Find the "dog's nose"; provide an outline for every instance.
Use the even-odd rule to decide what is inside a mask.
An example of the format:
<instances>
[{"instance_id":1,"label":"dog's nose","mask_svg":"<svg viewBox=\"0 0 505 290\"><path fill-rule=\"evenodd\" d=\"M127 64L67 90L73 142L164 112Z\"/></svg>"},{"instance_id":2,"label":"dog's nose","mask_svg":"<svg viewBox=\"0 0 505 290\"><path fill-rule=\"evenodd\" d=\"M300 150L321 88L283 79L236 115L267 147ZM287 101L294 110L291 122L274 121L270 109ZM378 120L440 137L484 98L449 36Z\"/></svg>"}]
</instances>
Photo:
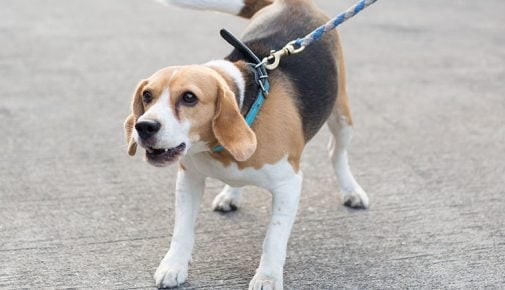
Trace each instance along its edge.
<instances>
[{"instance_id":1,"label":"dog's nose","mask_svg":"<svg viewBox=\"0 0 505 290\"><path fill-rule=\"evenodd\" d=\"M161 126L159 122L151 120L145 120L136 123L135 127L140 137L145 140L149 139L151 137L158 132Z\"/></svg>"}]
</instances>

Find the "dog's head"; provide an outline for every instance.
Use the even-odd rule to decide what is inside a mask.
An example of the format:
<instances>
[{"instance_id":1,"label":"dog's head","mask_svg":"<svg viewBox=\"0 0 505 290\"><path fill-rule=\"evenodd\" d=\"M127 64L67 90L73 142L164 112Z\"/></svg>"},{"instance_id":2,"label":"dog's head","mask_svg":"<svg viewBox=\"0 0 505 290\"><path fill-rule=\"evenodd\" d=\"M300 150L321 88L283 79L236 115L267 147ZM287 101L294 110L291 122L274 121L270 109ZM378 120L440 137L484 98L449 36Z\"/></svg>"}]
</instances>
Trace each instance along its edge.
<instances>
[{"instance_id":1,"label":"dog's head","mask_svg":"<svg viewBox=\"0 0 505 290\"><path fill-rule=\"evenodd\" d=\"M206 66L196 65L178 67L168 67L157 72L147 79L140 82L134 93L132 103L132 113L126 120L124 125L128 146L128 153L133 156L137 149L137 144L146 150L146 160L154 166L163 166L168 165L180 159L186 154L211 150L210 145L219 143L238 161L245 161L255 152L257 143L255 134L248 126L240 113L235 96L225 79L220 73Z\"/></svg>"}]
</instances>

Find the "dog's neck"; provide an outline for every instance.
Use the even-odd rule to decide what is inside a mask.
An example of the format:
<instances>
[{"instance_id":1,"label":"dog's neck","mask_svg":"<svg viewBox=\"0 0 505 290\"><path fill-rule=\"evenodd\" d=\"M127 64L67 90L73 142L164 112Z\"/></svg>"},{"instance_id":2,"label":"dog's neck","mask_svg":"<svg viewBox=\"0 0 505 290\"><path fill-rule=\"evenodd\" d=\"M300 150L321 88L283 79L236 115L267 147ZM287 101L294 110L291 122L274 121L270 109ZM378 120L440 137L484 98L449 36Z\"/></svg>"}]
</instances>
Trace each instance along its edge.
<instances>
[{"instance_id":1,"label":"dog's neck","mask_svg":"<svg viewBox=\"0 0 505 290\"><path fill-rule=\"evenodd\" d=\"M255 79L255 74L254 70L250 65L243 61L238 61L233 64L240 69L240 71L245 83L244 96L241 107L240 105L242 115L246 115L249 110L258 96L259 89Z\"/></svg>"},{"instance_id":2,"label":"dog's neck","mask_svg":"<svg viewBox=\"0 0 505 290\"><path fill-rule=\"evenodd\" d=\"M225 80L236 97L237 104L243 116L247 113L254 102L258 94L258 87L255 80L254 69L244 61L231 62L227 60L215 60L205 64L207 65L215 70L222 75Z\"/></svg>"}]
</instances>

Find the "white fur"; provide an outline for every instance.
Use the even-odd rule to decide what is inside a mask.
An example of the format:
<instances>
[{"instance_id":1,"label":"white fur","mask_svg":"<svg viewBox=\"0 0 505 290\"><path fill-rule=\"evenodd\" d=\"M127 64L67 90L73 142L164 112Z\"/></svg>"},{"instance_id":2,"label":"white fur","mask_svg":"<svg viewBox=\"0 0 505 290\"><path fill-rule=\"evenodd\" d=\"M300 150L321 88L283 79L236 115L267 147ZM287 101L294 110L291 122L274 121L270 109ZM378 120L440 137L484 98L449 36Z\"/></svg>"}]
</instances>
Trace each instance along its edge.
<instances>
[{"instance_id":1,"label":"white fur","mask_svg":"<svg viewBox=\"0 0 505 290\"><path fill-rule=\"evenodd\" d=\"M187 155L181 160L182 164L189 170L195 171L205 176L217 179L233 187L241 187L247 185L252 185L265 188L271 191L278 183L282 183L296 174L288 161L286 156L274 164L267 164L259 169L249 168L240 169L235 162L225 166L220 162L213 158L206 152L202 153Z\"/></svg>"},{"instance_id":2,"label":"white fur","mask_svg":"<svg viewBox=\"0 0 505 290\"><path fill-rule=\"evenodd\" d=\"M356 181L350 169L348 162L347 149L350 143L352 135L352 128L344 117L339 117L339 113L334 110L327 121L328 126L332 134L328 148L331 161L340 185L343 203L352 207L359 207L368 208L369 204L369 200L366 193Z\"/></svg>"},{"instance_id":3,"label":"white fur","mask_svg":"<svg viewBox=\"0 0 505 290\"><path fill-rule=\"evenodd\" d=\"M237 187L232 187L228 185L226 185L220 193L215 197L213 201L212 206L214 210L225 211L225 212L233 210L233 208L237 206L240 199L240 194L241 188Z\"/></svg>"},{"instance_id":4,"label":"white fur","mask_svg":"<svg viewBox=\"0 0 505 290\"><path fill-rule=\"evenodd\" d=\"M194 154L204 152L208 152L209 150L209 146L206 142L200 141L200 136L198 135L193 135L195 136L190 136L191 144L190 148L188 149L187 154Z\"/></svg>"},{"instance_id":5,"label":"white fur","mask_svg":"<svg viewBox=\"0 0 505 290\"><path fill-rule=\"evenodd\" d=\"M162 93L158 100L140 117L138 121L149 120L157 121L161 123L160 131L156 135L156 141L155 148L173 148L184 142L184 143L188 144L190 140L189 133L191 124L188 120L180 121L176 118L174 113L170 105L170 95L168 89L165 89ZM135 140L140 144L141 144L140 140ZM136 138L138 139L137 134L135 134Z\"/></svg>"},{"instance_id":6,"label":"white fur","mask_svg":"<svg viewBox=\"0 0 505 290\"><path fill-rule=\"evenodd\" d=\"M237 87L239 91L239 108L242 108L244 98L245 90L245 81L241 72L232 62L225 60L214 60L207 63L206 64L207 66L220 68L221 69L231 77L237 86Z\"/></svg>"},{"instance_id":7,"label":"white fur","mask_svg":"<svg viewBox=\"0 0 505 290\"><path fill-rule=\"evenodd\" d=\"M164 4L169 4L176 5L181 7L202 10L211 10L218 11L231 14L236 15L241 11L244 6L243 0L157 0Z\"/></svg>"}]
</instances>

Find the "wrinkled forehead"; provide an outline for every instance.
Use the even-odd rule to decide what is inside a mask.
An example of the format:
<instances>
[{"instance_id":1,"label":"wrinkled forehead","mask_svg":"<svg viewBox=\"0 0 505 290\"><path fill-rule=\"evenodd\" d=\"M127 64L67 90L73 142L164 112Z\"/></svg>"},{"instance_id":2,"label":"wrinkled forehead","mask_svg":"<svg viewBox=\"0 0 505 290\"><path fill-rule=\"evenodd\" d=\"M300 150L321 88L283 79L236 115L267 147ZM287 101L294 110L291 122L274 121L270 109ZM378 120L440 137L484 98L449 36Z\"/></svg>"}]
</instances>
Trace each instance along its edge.
<instances>
[{"instance_id":1,"label":"wrinkled forehead","mask_svg":"<svg viewBox=\"0 0 505 290\"><path fill-rule=\"evenodd\" d=\"M148 80L146 87L156 92L160 93L165 90L168 89L171 95L177 95L188 91L193 93L198 96L201 100L206 96L215 94L218 86L218 73L210 68L200 65L190 65L188 66L180 66L168 67L160 70L153 74Z\"/></svg>"}]
</instances>

